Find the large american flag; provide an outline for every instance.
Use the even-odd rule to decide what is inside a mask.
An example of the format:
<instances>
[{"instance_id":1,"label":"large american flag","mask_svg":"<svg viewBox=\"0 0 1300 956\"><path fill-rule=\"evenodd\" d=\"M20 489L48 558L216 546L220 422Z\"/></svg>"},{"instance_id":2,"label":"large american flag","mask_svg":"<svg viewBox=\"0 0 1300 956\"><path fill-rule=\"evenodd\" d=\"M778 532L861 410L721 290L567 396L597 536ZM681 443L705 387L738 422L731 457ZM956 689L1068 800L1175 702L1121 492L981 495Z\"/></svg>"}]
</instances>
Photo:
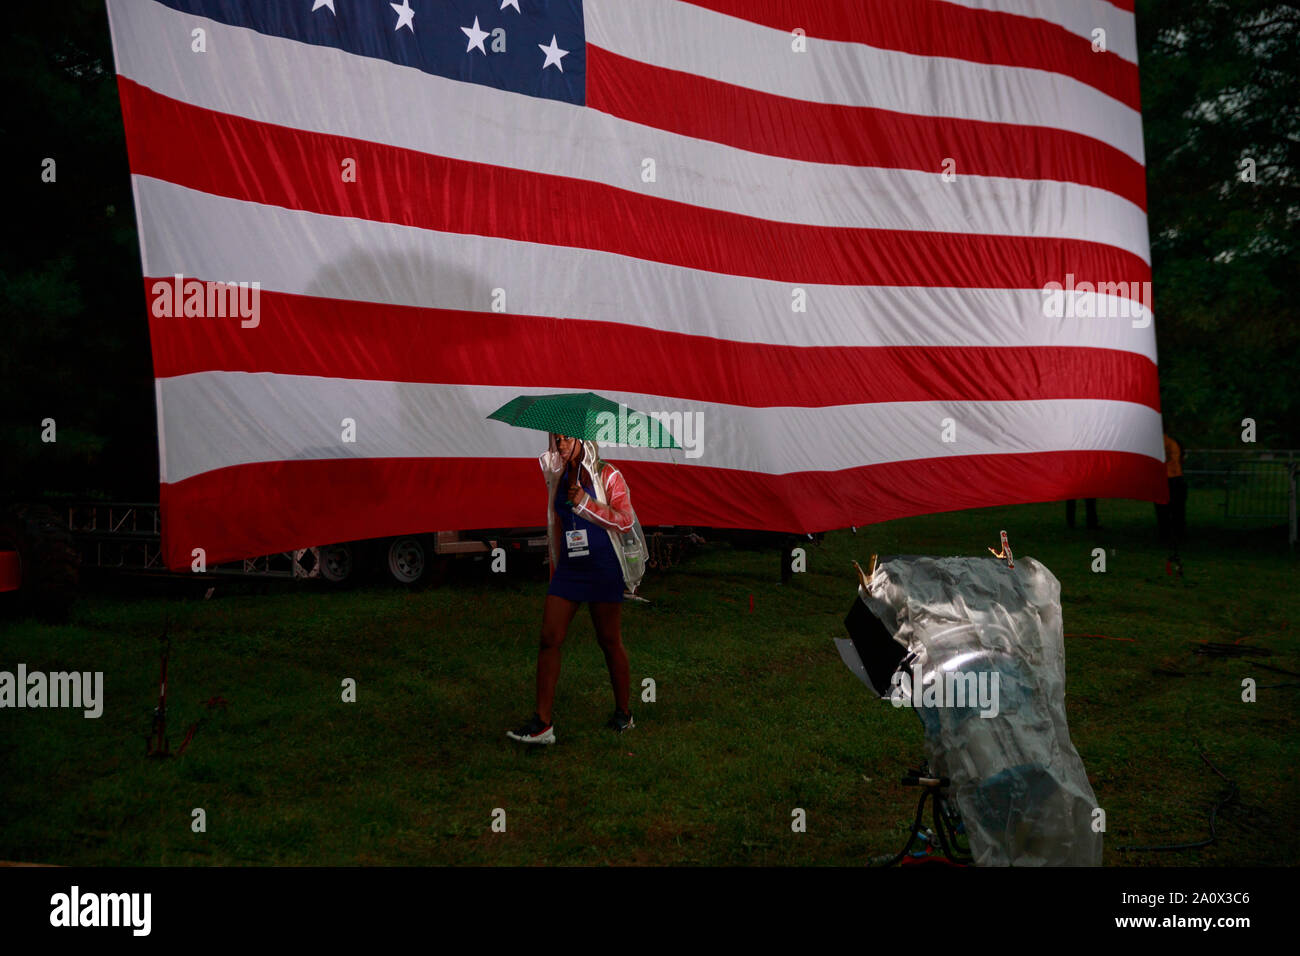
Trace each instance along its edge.
<instances>
[{"instance_id":1,"label":"large american flag","mask_svg":"<svg viewBox=\"0 0 1300 956\"><path fill-rule=\"evenodd\" d=\"M643 523L815 531L961 508L1086 496L1164 499L1164 472L1150 280L1143 146L1132 0L108 0L138 217L156 379L165 560L182 568L201 547L210 562L385 534L541 524L545 492L535 460L545 436L484 420L515 395L591 390L640 410L682 413L703 425L695 454L607 448L624 472ZM185 281L257 283L257 319L185 314L173 292ZM1064 309L1047 306L1052 282L1066 289Z\"/></svg>"}]
</instances>

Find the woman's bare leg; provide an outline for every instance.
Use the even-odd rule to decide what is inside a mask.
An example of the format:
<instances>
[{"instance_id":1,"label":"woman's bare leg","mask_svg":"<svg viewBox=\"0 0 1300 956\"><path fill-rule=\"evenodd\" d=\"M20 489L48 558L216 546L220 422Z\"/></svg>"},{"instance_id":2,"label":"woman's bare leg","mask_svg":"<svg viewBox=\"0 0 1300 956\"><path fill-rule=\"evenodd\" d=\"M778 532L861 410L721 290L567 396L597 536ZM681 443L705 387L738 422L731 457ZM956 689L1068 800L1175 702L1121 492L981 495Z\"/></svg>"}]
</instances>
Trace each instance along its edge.
<instances>
[{"instance_id":1,"label":"woman's bare leg","mask_svg":"<svg viewBox=\"0 0 1300 956\"><path fill-rule=\"evenodd\" d=\"M551 711L561 663L561 646L567 634L568 628L580 604L548 593L545 602L537 669L536 713L544 723L551 723Z\"/></svg>"},{"instance_id":2,"label":"woman's bare leg","mask_svg":"<svg viewBox=\"0 0 1300 956\"><path fill-rule=\"evenodd\" d=\"M599 644L604 655L611 682L617 709L624 713L629 713L629 687L630 681L628 657L621 640L621 602L590 603L589 608Z\"/></svg>"}]
</instances>

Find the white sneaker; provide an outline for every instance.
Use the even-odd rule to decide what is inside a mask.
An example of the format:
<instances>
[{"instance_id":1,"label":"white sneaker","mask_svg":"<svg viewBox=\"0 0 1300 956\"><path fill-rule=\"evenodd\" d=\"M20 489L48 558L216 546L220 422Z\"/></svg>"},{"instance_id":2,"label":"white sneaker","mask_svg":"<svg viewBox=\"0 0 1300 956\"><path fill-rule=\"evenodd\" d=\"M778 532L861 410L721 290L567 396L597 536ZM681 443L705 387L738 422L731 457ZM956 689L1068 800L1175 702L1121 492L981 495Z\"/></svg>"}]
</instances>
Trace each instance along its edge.
<instances>
[{"instance_id":1,"label":"white sneaker","mask_svg":"<svg viewBox=\"0 0 1300 956\"><path fill-rule=\"evenodd\" d=\"M545 723L535 714L528 723L516 731L507 731L507 736L512 739L527 744L549 745L555 743L556 739L553 724Z\"/></svg>"}]
</instances>

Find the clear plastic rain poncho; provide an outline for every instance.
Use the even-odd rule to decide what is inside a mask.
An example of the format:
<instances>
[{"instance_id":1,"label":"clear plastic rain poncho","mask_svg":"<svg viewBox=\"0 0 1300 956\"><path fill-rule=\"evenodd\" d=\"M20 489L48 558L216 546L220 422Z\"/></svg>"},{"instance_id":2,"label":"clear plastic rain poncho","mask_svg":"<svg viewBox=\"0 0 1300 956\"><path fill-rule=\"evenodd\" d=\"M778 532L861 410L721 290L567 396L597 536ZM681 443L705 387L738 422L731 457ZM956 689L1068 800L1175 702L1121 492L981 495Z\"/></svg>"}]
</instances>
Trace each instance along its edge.
<instances>
[{"instance_id":1,"label":"clear plastic rain poncho","mask_svg":"<svg viewBox=\"0 0 1300 956\"><path fill-rule=\"evenodd\" d=\"M1102 835L1093 831L1093 812L1097 804L1082 762L1069 737L1065 711L1065 676L1060 583L1046 567L1031 558L1015 558L1013 569L997 558L908 557L883 561L857 596L905 652L887 687L875 686L852 660L850 641L838 642L849 666L891 703L914 709L922 721L932 772L949 778L976 865L1101 865Z\"/></svg>"}]
</instances>

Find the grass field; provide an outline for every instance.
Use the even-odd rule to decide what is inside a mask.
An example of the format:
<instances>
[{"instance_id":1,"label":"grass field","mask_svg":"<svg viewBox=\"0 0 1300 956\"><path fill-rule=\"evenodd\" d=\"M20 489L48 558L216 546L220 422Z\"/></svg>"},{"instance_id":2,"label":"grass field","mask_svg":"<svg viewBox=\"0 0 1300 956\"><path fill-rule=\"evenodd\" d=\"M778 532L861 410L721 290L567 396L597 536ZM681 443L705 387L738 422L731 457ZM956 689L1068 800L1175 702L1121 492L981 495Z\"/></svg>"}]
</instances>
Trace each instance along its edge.
<instances>
[{"instance_id":1,"label":"grass field","mask_svg":"<svg viewBox=\"0 0 1300 956\"><path fill-rule=\"evenodd\" d=\"M27 621L0 623L0 669L104 671L106 709L97 721L68 710L0 711L0 859L80 865L419 864L560 864L855 865L901 847L917 796L898 776L925 753L916 716L874 699L840 662L834 646L857 586L849 558L866 562L872 553L979 554L1006 528L1016 553L1041 560L1062 581L1065 628L1066 637L1069 728L1107 818L1105 863L1142 865L1291 864L1297 859L1298 676L1193 652L1197 642L1245 643L1270 667L1299 672L1296 564L1279 529L1251 532L1224 525L1210 492L1192 493L1184 577L1167 576L1149 503L1102 501L1100 531L1066 531L1061 503L927 516L833 534L808 550L808 571L781 587L775 554L710 545L680 567L648 575L642 592L654 603L624 607L637 727L621 739L600 728L612 706L604 665L584 611L569 635L555 712L558 745L525 752L502 735L529 715L544 582L535 575L462 573L440 589L411 593L381 588L338 593L282 585L243 593L219 582L216 595L133 596L123 587L86 596L63 627ZM165 615L172 621L169 728L174 748L214 694L229 701L225 712L212 711L181 759L146 760L143 747L157 693L159 635ZM1120 846L1195 842L1208 836L1208 813L1229 786L1198 757L1200 747L1241 792L1220 814L1215 846L1179 853L1123 853ZM634 692L647 676L656 682L657 702L638 703ZM1261 684L1255 704L1240 701L1244 676ZM1106 548L1107 573L1091 572L1093 547ZM357 680L357 703L341 702L342 679ZM790 831L795 806L807 811L807 833ZM191 809L206 810L207 832L191 832ZM506 833L491 832L493 808L506 810Z\"/></svg>"}]
</instances>

